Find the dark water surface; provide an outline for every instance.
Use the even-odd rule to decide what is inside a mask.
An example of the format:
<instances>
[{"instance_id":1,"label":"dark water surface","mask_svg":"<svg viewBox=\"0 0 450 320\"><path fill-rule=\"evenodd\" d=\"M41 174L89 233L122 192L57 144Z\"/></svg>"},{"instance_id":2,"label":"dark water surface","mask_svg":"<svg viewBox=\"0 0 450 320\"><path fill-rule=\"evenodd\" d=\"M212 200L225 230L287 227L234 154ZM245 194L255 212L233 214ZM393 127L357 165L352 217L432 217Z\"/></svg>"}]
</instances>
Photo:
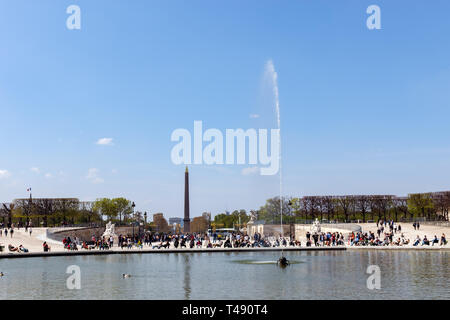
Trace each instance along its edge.
<instances>
[{"instance_id":1,"label":"dark water surface","mask_svg":"<svg viewBox=\"0 0 450 320\"><path fill-rule=\"evenodd\" d=\"M286 257L296 262L283 270L269 262L278 260L278 252L197 253L139 254L125 255L54 257L15 259L0 259L0 270L6 274L0 280L0 299L224 299L228 300L237 299L450 299L450 251L353 251L286 252ZM81 271L81 290L67 290L66 282L69 275L65 271L69 265L78 265ZM368 290L366 283L369 276L366 272L368 265L379 265L381 272L381 290ZM131 274L130 278L123 279L122 273Z\"/></svg>"}]
</instances>

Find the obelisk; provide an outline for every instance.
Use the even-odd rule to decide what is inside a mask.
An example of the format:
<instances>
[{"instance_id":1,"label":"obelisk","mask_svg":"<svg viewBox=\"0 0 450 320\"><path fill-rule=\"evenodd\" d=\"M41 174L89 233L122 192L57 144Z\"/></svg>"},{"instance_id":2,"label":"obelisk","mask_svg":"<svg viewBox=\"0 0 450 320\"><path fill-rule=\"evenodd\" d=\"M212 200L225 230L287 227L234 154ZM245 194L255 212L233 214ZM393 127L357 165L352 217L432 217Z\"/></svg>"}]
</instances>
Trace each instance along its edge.
<instances>
[{"instance_id":1,"label":"obelisk","mask_svg":"<svg viewBox=\"0 0 450 320\"><path fill-rule=\"evenodd\" d=\"M190 218L189 199L189 175L187 166L186 165L185 178L185 190L184 209L184 221L183 219L184 225L184 233L189 233L190 231Z\"/></svg>"}]
</instances>

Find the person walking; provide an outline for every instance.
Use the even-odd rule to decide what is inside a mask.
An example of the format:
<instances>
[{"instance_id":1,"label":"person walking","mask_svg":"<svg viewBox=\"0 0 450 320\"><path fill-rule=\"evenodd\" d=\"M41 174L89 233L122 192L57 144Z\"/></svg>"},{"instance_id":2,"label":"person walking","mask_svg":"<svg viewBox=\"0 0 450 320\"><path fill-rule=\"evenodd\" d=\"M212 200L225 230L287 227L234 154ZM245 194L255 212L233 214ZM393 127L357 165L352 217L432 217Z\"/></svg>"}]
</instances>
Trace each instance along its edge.
<instances>
[{"instance_id":1,"label":"person walking","mask_svg":"<svg viewBox=\"0 0 450 320\"><path fill-rule=\"evenodd\" d=\"M30 238L32 234L32 228L30 226L29 230Z\"/></svg>"}]
</instances>

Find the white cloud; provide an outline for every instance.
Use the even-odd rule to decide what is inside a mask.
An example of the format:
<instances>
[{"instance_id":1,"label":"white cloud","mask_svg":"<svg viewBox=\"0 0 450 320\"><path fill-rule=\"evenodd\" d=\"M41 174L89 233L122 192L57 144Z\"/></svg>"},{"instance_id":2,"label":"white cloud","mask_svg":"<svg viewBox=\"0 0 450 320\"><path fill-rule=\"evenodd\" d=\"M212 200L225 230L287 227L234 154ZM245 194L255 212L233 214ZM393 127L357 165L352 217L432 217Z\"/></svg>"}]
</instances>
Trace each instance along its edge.
<instances>
[{"instance_id":1,"label":"white cloud","mask_svg":"<svg viewBox=\"0 0 450 320\"><path fill-rule=\"evenodd\" d=\"M113 138L103 138L99 139L96 143L98 145L105 145L110 146L114 145L113 142Z\"/></svg>"},{"instance_id":2,"label":"white cloud","mask_svg":"<svg viewBox=\"0 0 450 320\"><path fill-rule=\"evenodd\" d=\"M46 173L45 176L45 178L49 179L53 177L54 176L50 173Z\"/></svg>"},{"instance_id":3,"label":"white cloud","mask_svg":"<svg viewBox=\"0 0 450 320\"><path fill-rule=\"evenodd\" d=\"M100 184L104 182L104 179L98 177L94 179L91 181L93 184Z\"/></svg>"},{"instance_id":4,"label":"white cloud","mask_svg":"<svg viewBox=\"0 0 450 320\"><path fill-rule=\"evenodd\" d=\"M105 181L97 174L99 174L99 170L96 168L90 168L86 177L91 183L96 184L102 183Z\"/></svg>"},{"instance_id":5,"label":"white cloud","mask_svg":"<svg viewBox=\"0 0 450 320\"><path fill-rule=\"evenodd\" d=\"M96 168L90 168L88 172L88 175L86 177L87 179L91 179L96 177L98 173L98 169Z\"/></svg>"},{"instance_id":6,"label":"white cloud","mask_svg":"<svg viewBox=\"0 0 450 320\"><path fill-rule=\"evenodd\" d=\"M11 176L10 172L7 170L0 170L0 179L7 178Z\"/></svg>"},{"instance_id":7,"label":"white cloud","mask_svg":"<svg viewBox=\"0 0 450 320\"><path fill-rule=\"evenodd\" d=\"M40 172L40 169L36 167L34 167L30 168L31 171L37 174L41 173Z\"/></svg>"},{"instance_id":8,"label":"white cloud","mask_svg":"<svg viewBox=\"0 0 450 320\"><path fill-rule=\"evenodd\" d=\"M248 167L250 168L245 168L241 170L241 174L244 175L253 175L259 173L259 167Z\"/></svg>"},{"instance_id":9,"label":"white cloud","mask_svg":"<svg viewBox=\"0 0 450 320\"><path fill-rule=\"evenodd\" d=\"M250 118L258 118L261 116L258 114L250 114Z\"/></svg>"},{"instance_id":10,"label":"white cloud","mask_svg":"<svg viewBox=\"0 0 450 320\"><path fill-rule=\"evenodd\" d=\"M112 174L117 174L118 172L118 170L116 169L112 169L111 173L112 171Z\"/></svg>"}]
</instances>

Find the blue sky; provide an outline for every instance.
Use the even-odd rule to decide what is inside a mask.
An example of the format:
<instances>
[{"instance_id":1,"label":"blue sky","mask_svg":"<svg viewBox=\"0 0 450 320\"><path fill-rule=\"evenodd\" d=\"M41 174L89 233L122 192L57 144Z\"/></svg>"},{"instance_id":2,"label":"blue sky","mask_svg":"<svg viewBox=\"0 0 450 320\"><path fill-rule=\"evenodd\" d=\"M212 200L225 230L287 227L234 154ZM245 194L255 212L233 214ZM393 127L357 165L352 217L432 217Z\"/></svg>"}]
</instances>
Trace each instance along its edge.
<instances>
[{"instance_id":1,"label":"blue sky","mask_svg":"<svg viewBox=\"0 0 450 320\"><path fill-rule=\"evenodd\" d=\"M326 194L405 194L413 192L448 190L450 179L450 78L448 1L277 1L273 0L223 1L108 1L0 0L0 109L2 117L0 128L0 202L27 196L26 189L32 187L34 197L77 197L84 200L106 197L124 196L135 201L138 209L151 213L164 212L167 217L182 216L184 167L171 164L170 152L175 143L170 141L171 132L179 127L193 131L193 120L202 120L205 128L261 128L275 120L272 104L262 83L265 63L272 58L278 75L281 111L283 190L286 195L296 196ZM207 211L216 214L225 210L258 208L267 198L278 194L278 178L243 174L242 170L251 166L191 166L191 216ZM368 30L366 8L373 3L381 7L381 30ZM71 3L81 7L81 30L68 30L66 9ZM101 138L112 138L112 145L95 144Z\"/></svg>"}]
</instances>

